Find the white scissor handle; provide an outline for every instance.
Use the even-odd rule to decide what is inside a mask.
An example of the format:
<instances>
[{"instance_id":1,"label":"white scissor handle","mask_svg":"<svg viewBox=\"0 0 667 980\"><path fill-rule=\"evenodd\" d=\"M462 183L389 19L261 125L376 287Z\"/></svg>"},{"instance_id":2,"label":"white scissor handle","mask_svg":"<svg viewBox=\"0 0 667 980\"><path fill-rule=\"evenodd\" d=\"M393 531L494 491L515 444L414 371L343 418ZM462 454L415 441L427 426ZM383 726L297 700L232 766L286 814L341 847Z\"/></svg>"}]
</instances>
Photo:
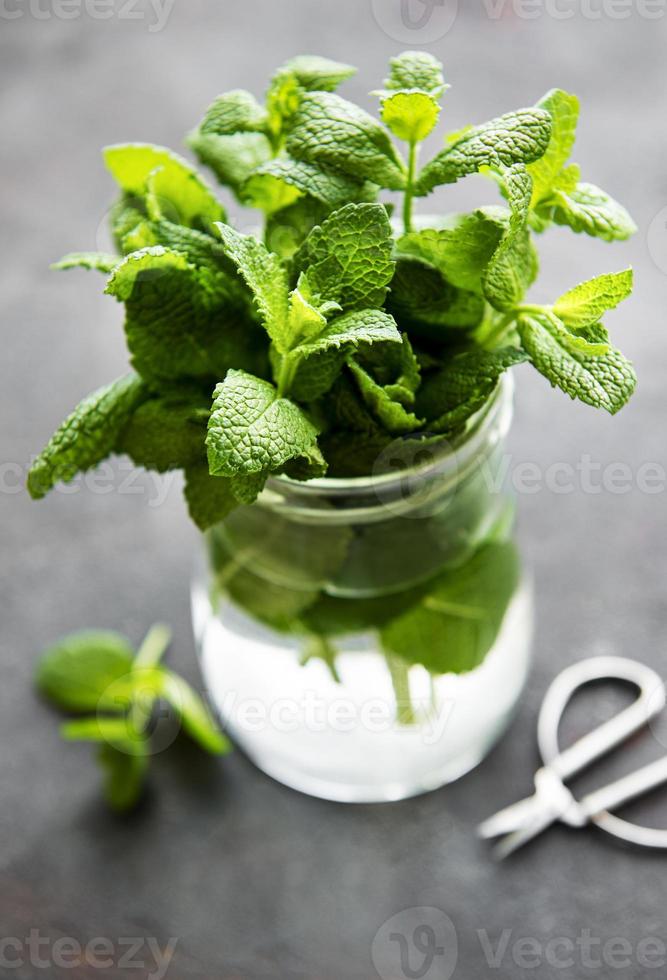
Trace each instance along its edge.
<instances>
[{"instance_id":1,"label":"white scissor handle","mask_svg":"<svg viewBox=\"0 0 667 980\"><path fill-rule=\"evenodd\" d=\"M564 670L551 685L543 702L538 721L538 744L544 763L563 780L568 779L621 743L662 711L666 702L665 686L657 673L650 668L626 658L603 656L580 662ZM643 846L667 849L667 831L641 827L610 814L607 808L619 805L667 781L667 756L663 758L592 793L575 805L580 814L573 813L573 822L580 823L589 820L612 835ZM633 704L560 753L558 742L558 728L564 710L575 691L585 684L601 679L616 679L631 683L639 689L639 695Z\"/></svg>"}]
</instances>

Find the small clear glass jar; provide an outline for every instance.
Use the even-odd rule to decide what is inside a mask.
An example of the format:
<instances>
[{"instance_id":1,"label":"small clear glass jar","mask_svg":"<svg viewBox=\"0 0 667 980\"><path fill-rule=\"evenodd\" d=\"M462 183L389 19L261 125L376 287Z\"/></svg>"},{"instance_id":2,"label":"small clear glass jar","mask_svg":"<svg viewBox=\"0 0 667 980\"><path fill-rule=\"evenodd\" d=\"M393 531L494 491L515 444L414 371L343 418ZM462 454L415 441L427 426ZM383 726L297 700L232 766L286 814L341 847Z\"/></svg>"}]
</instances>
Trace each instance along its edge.
<instances>
[{"instance_id":1,"label":"small clear glass jar","mask_svg":"<svg viewBox=\"0 0 667 980\"><path fill-rule=\"evenodd\" d=\"M453 444L396 439L378 461L377 476L299 482L281 476L270 480L255 505L239 508L203 537L206 548L193 584L193 622L206 690L227 732L258 767L284 784L318 797L345 802L376 802L402 799L438 787L466 773L482 759L506 727L526 679L532 631L532 599L513 538L514 505L505 485L504 440L512 419L512 383L506 380Z\"/></svg>"}]
</instances>

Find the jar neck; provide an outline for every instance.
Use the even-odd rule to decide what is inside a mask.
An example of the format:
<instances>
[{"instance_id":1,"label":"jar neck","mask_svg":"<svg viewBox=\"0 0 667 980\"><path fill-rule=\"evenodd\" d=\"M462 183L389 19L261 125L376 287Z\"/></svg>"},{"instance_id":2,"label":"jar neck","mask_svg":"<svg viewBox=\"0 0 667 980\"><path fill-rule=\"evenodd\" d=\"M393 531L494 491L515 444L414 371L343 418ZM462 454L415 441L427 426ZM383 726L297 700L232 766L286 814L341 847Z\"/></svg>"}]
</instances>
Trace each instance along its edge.
<instances>
[{"instance_id":1,"label":"jar neck","mask_svg":"<svg viewBox=\"0 0 667 980\"><path fill-rule=\"evenodd\" d=\"M354 520L371 522L386 519L388 506L394 516L405 516L422 507L434 496L453 492L481 465L487 460L506 436L512 421L514 384L511 376L506 375L501 380L490 399L468 422L464 431L449 441L441 436L416 438L405 437L394 440L379 457L373 475L343 479L322 478L305 482L294 480L282 475L270 479L255 506L298 520L322 523L341 524Z\"/></svg>"}]
</instances>

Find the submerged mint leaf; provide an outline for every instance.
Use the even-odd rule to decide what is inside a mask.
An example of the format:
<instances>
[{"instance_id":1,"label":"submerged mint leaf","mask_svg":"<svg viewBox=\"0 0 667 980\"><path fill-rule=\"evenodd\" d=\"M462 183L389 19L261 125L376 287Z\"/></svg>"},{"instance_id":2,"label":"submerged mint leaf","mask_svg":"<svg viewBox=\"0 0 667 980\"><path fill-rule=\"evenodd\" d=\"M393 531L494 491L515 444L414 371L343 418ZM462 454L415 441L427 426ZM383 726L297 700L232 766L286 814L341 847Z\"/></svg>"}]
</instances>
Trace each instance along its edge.
<instances>
[{"instance_id":1,"label":"submerged mint leaf","mask_svg":"<svg viewBox=\"0 0 667 980\"><path fill-rule=\"evenodd\" d=\"M427 593L418 600L415 606L393 620L381 630L381 640L386 651L399 657L409 664L422 664L431 674L464 673L472 670L480 664L495 642L500 630L508 607L519 581L520 569L516 547L510 542L488 544L482 547L463 565L442 573Z\"/></svg>"},{"instance_id":2,"label":"submerged mint leaf","mask_svg":"<svg viewBox=\"0 0 667 980\"><path fill-rule=\"evenodd\" d=\"M317 92L305 95L296 113L287 137L287 149L291 156L340 171L358 179L365 179L392 190L404 189L406 178L405 167L384 129L375 119L357 106L333 94Z\"/></svg>"},{"instance_id":3,"label":"submerged mint leaf","mask_svg":"<svg viewBox=\"0 0 667 980\"><path fill-rule=\"evenodd\" d=\"M33 463L28 474L27 485L30 494L35 500L43 497L59 481L69 482L80 472L93 468L113 452L120 433L137 407L148 395L146 387L136 374L130 374L88 395L61 425L42 452Z\"/></svg>"},{"instance_id":4,"label":"submerged mint leaf","mask_svg":"<svg viewBox=\"0 0 667 980\"><path fill-rule=\"evenodd\" d=\"M209 468L212 475L231 476L279 469L289 460L308 453L317 442L317 430L298 405L280 395L272 384L241 371L230 370L224 381L216 387L206 443L208 451Z\"/></svg>"},{"instance_id":5,"label":"submerged mint leaf","mask_svg":"<svg viewBox=\"0 0 667 980\"><path fill-rule=\"evenodd\" d=\"M618 412L628 401L636 386L636 376L631 364L619 351L612 348L608 353L601 356L591 356L563 347L562 335L554 335L547 317L521 315L518 326L522 344L535 367L555 386L560 388L573 399L578 399L596 408L603 408L611 414ZM579 332L579 338L594 344L607 342L606 332L598 325Z\"/></svg>"}]
</instances>

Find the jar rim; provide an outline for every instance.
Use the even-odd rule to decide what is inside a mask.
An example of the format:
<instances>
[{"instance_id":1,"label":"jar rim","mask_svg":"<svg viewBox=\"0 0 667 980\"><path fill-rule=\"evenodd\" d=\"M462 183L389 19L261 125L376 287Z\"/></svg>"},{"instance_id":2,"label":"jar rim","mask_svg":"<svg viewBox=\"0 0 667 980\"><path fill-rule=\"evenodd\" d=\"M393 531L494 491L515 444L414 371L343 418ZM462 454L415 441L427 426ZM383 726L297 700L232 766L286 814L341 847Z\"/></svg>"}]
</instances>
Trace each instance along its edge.
<instances>
[{"instance_id":1,"label":"jar rim","mask_svg":"<svg viewBox=\"0 0 667 980\"><path fill-rule=\"evenodd\" d=\"M501 377L492 394L482 407L471 416L462 432L450 440L443 439L442 452L437 453L435 458L407 469L399 474L391 472L352 477L322 477L304 481L281 474L269 478L265 487L280 492L281 488L306 496L328 494L345 493L383 488L406 477L423 475L430 469L444 467L450 459L458 468L460 464L460 453L476 441L483 442L483 437L504 409L511 408L514 395L514 380L509 373ZM397 442L407 437L397 437Z\"/></svg>"}]
</instances>

